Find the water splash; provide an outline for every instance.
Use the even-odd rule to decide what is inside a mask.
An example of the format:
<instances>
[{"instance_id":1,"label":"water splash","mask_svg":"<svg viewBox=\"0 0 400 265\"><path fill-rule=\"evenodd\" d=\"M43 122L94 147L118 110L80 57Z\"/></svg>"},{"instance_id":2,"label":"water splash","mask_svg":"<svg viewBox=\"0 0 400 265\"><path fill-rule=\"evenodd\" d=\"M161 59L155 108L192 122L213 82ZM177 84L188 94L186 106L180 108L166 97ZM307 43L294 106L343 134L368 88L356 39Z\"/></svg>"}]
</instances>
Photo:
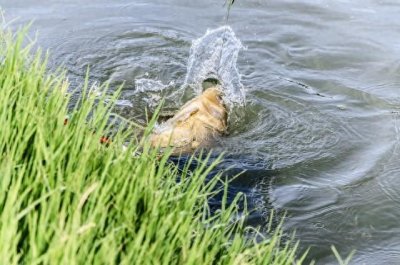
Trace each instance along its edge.
<instances>
[{"instance_id":1,"label":"water splash","mask_svg":"<svg viewBox=\"0 0 400 265\"><path fill-rule=\"evenodd\" d=\"M173 107L178 108L186 101L201 94L203 90L203 80L210 78L217 79L220 83L223 90L223 99L229 111L229 125L238 123L243 112L242 108L245 104L245 91L240 79L240 75L236 66L239 51L244 48L242 44L230 26L223 26L212 30L208 30L200 39L193 40L187 66L187 72L183 84L180 88L171 91L171 84L165 85L158 81L144 78L137 79L135 83L136 87L136 92L143 95L147 93L152 95L145 96L148 106L157 106L162 94L166 101L166 104L171 103Z\"/></svg>"},{"instance_id":2,"label":"water splash","mask_svg":"<svg viewBox=\"0 0 400 265\"><path fill-rule=\"evenodd\" d=\"M144 92L153 91L151 92L161 91L167 88L170 84L168 85L163 84L162 82L158 80L154 80L145 78L137 78L139 79L135 79L135 84L136 92Z\"/></svg>"},{"instance_id":3,"label":"water splash","mask_svg":"<svg viewBox=\"0 0 400 265\"><path fill-rule=\"evenodd\" d=\"M235 34L229 26L225 26L212 30L208 30L205 35L200 38L193 41L188 62L186 78L183 86L184 88L191 87L196 95L202 94L202 82L207 78L213 78L218 79L222 86L224 91L224 100L230 107L234 104L244 105L245 99L245 95L243 86L240 80L240 76L236 66L239 51L243 48L240 40L236 38Z\"/></svg>"},{"instance_id":4,"label":"water splash","mask_svg":"<svg viewBox=\"0 0 400 265\"><path fill-rule=\"evenodd\" d=\"M195 96L201 94L203 89L202 84L205 79L210 78L216 78L220 83L223 90L223 99L229 111L229 117L228 122L230 126L238 123L244 115L243 107L245 104L245 93L238 70L236 66L239 51L244 48L242 44L235 34L231 27L227 26L223 26L216 29L208 30L205 35L193 41L190 51L187 68L187 72L184 83L182 87L186 95Z\"/></svg>"},{"instance_id":5,"label":"water splash","mask_svg":"<svg viewBox=\"0 0 400 265\"><path fill-rule=\"evenodd\" d=\"M135 80L135 89L134 94L139 97L142 101L146 103L146 105L149 109L154 111L157 107L162 99L165 98L166 100L166 104L170 105L170 101L174 102L173 101L170 96L174 93L170 91L173 90L175 86L174 80L167 84L163 84L160 80L154 80L146 78L139 78Z\"/></svg>"}]
</instances>

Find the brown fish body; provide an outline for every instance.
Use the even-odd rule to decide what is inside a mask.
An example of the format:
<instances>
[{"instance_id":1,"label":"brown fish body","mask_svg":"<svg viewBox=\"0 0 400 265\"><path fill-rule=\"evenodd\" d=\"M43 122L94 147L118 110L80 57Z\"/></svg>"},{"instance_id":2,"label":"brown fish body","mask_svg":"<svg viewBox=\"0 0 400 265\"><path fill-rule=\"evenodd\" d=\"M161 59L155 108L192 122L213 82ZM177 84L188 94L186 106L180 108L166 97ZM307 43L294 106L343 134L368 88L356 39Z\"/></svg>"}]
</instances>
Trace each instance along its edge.
<instances>
[{"instance_id":1,"label":"brown fish body","mask_svg":"<svg viewBox=\"0 0 400 265\"><path fill-rule=\"evenodd\" d=\"M226 132L227 128L227 113L226 108L221 98L221 91L216 87L210 87L204 91L201 95L187 102L173 117L162 124L151 136L151 145L155 147L165 148L172 147L174 154L184 153L188 153L193 151L199 147L208 147L216 137Z\"/></svg>"}]
</instances>

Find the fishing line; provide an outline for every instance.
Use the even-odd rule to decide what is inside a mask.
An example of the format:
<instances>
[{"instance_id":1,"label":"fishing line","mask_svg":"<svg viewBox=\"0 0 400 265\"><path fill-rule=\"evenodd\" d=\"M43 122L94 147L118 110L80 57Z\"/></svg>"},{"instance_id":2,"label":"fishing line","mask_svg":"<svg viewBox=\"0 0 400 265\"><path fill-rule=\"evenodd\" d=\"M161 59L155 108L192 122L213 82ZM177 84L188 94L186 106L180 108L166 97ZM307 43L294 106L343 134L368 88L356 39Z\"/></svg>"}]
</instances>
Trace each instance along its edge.
<instances>
[{"instance_id":1,"label":"fishing line","mask_svg":"<svg viewBox=\"0 0 400 265\"><path fill-rule=\"evenodd\" d=\"M224 4L225 5L227 5L227 11L224 20L224 24L225 28L224 33L222 37L222 43L220 53L220 66L221 64L222 58L222 54L224 50L226 38L227 31L228 27L228 23L230 12L230 10L235 0L226 0ZM218 73L216 73L216 74L218 78Z\"/></svg>"},{"instance_id":2,"label":"fishing line","mask_svg":"<svg viewBox=\"0 0 400 265\"><path fill-rule=\"evenodd\" d=\"M226 0L224 4L225 5L227 5L227 12L225 18L225 24L226 26L229 18L230 10L232 6L233 5L235 0Z\"/></svg>"}]
</instances>

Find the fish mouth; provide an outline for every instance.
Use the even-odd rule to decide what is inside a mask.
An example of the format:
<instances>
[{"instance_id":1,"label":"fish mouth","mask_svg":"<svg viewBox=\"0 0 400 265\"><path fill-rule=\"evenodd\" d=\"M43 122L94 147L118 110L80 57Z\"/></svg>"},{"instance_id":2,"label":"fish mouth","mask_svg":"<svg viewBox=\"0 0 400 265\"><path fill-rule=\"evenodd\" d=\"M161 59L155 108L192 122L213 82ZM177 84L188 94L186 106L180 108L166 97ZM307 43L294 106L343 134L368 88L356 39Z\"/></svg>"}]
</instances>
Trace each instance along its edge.
<instances>
[{"instance_id":1,"label":"fish mouth","mask_svg":"<svg viewBox=\"0 0 400 265\"><path fill-rule=\"evenodd\" d=\"M207 90L211 88L213 88L217 90L218 91L216 96L219 101L224 105L223 92L221 88L221 83L218 78L217 78L213 76L209 76L209 77L203 80L202 85L203 93Z\"/></svg>"},{"instance_id":2,"label":"fish mouth","mask_svg":"<svg viewBox=\"0 0 400 265\"><path fill-rule=\"evenodd\" d=\"M219 80L217 78L213 77L209 77L205 79L204 79L202 83L202 87L203 91L211 87L214 87L221 84Z\"/></svg>"}]
</instances>

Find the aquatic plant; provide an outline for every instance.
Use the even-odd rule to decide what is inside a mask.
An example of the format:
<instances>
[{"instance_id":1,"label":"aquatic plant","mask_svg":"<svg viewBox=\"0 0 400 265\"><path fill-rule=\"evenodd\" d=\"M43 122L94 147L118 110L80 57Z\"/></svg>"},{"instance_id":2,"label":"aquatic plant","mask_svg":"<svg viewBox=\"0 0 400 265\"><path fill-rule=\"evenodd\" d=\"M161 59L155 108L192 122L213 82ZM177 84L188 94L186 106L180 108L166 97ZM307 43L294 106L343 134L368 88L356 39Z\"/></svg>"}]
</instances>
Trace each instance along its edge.
<instances>
[{"instance_id":1,"label":"aquatic plant","mask_svg":"<svg viewBox=\"0 0 400 265\"><path fill-rule=\"evenodd\" d=\"M189 165L180 169L169 162L167 154L160 156L157 150L149 148L146 138L154 120L150 123L141 140L132 140L135 128L115 131L111 145L103 145L98 141L110 128L110 111L119 94L93 93L87 81L82 86L83 93L76 105L70 106L71 92L67 79L60 73L49 73L46 67L46 58L39 50L33 56L32 45L24 37L26 29L14 34L3 28L0 32L0 207L0 264L269 264L293 264L296 260L296 245L282 241L282 229L272 230L269 239L255 241L243 223L247 213L239 214L236 203L227 204L224 196L221 209L211 214L207 202L215 193L216 184L224 181L218 176L209 181L205 181L207 175L217 163L199 159L197 169L189 171ZM107 86L100 86L97 91L105 91ZM128 145L123 152L123 144Z\"/></svg>"}]
</instances>

